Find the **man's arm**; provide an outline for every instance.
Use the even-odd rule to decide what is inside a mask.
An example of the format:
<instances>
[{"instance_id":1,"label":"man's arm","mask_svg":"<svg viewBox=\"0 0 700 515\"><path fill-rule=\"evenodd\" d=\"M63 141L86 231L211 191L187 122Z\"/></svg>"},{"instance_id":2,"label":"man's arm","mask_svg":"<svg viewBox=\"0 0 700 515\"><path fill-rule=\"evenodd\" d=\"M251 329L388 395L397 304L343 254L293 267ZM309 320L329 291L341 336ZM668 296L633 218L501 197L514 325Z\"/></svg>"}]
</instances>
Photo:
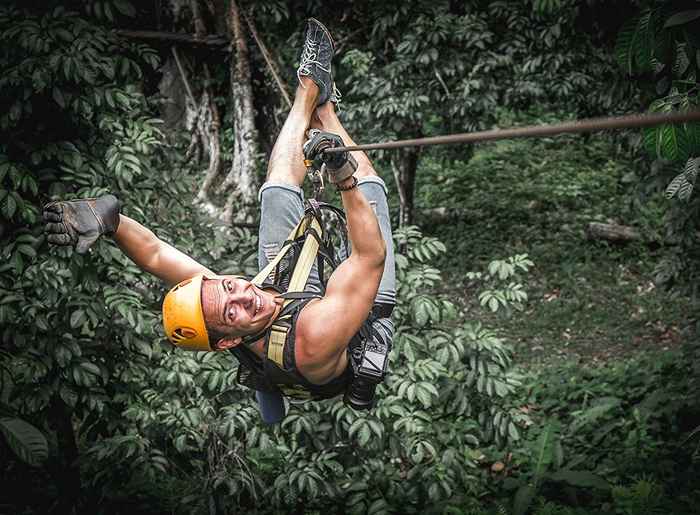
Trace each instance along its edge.
<instances>
[{"instance_id":1,"label":"man's arm","mask_svg":"<svg viewBox=\"0 0 700 515\"><path fill-rule=\"evenodd\" d=\"M156 237L154 233L136 221L124 215L120 215L119 227L112 237L120 249L140 268L158 277L169 285L173 285L200 273L213 274L207 268L182 252Z\"/></svg>"},{"instance_id":2,"label":"man's arm","mask_svg":"<svg viewBox=\"0 0 700 515\"><path fill-rule=\"evenodd\" d=\"M103 235L112 236L119 247L138 267L153 274L169 284L176 284L199 273L211 273L206 267L159 239L150 231L137 222L119 213L121 204L112 194L97 198L51 202L44 207L43 218L46 223L45 230L49 242L56 245L74 247L77 253L85 253Z\"/></svg>"},{"instance_id":3,"label":"man's arm","mask_svg":"<svg viewBox=\"0 0 700 515\"><path fill-rule=\"evenodd\" d=\"M346 212L349 238L352 244L352 252L349 258L339 265L329 280L324 298L308 306L308 324L304 324L303 337L308 342L324 342L321 351L328 350L328 359L338 356L345 350L345 345L360 328L368 316L374 302L383 273L386 249L377 218L371 206L359 189L355 187L341 193L343 205ZM310 345L309 351L315 354L315 362L323 361L323 357L318 355L318 346ZM353 180L353 176L340 183L341 187L349 186Z\"/></svg>"}]
</instances>

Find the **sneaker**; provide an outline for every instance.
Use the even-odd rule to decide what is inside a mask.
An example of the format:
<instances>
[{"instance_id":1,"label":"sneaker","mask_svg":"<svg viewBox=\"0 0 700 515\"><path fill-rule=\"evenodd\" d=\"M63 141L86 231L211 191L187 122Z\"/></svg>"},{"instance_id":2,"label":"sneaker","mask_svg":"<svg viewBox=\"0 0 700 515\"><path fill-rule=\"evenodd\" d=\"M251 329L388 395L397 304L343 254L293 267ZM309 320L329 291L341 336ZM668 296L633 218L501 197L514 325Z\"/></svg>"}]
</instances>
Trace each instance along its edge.
<instances>
[{"instance_id":1,"label":"sneaker","mask_svg":"<svg viewBox=\"0 0 700 515\"><path fill-rule=\"evenodd\" d=\"M337 106L342 102L342 96L334 81L333 85L333 89L331 94L328 100Z\"/></svg>"},{"instance_id":2,"label":"sneaker","mask_svg":"<svg viewBox=\"0 0 700 515\"><path fill-rule=\"evenodd\" d=\"M331 62L333 57L335 44L327 28L316 19L310 18L307 23L307 27L304 44L300 59L300 64L297 70L297 76L301 85L301 77L310 77L319 88L319 94L317 105L322 104L329 100L334 92L331 68Z\"/></svg>"}]
</instances>

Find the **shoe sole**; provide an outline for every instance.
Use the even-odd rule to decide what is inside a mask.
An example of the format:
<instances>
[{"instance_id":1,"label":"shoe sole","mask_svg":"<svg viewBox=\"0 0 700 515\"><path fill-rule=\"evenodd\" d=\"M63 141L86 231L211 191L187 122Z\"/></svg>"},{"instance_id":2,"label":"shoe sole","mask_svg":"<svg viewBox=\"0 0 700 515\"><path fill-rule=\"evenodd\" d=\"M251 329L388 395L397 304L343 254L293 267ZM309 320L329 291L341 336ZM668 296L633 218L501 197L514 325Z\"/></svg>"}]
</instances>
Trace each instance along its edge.
<instances>
[{"instance_id":1,"label":"shoe sole","mask_svg":"<svg viewBox=\"0 0 700 515\"><path fill-rule=\"evenodd\" d=\"M308 21L312 21L316 23L323 31L328 37L330 39L333 51L335 51L335 43L334 39L327 28L318 20L314 18L309 18Z\"/></svg>"}]
</instances>

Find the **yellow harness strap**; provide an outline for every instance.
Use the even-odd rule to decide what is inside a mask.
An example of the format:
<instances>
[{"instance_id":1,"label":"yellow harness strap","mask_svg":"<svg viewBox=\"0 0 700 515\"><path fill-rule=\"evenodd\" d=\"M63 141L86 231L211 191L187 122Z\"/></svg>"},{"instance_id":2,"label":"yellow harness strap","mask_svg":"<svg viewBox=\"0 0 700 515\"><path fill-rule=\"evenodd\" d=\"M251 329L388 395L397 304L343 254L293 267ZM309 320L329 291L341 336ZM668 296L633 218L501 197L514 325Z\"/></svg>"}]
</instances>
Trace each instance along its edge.
<instances>
[{"instance_id":1,"label":"yellow harness strap","mask_svg":"<svg viewBox=\"0 0 700 515\"><path fill-rule=\"evenodd\" d=\"M307 235L291 277L287 292L296 292L303 291L319 249L319 241L313 236ZM289 327L274 323L281 319L273 321L268 341L267 357L283 369L283 358ZM290 233L288 241L292 242L303 234L309 226L310 219L310 228L321 236L323 230L315 216L304 217ZM288 252L292 245L288 243L280 251L276 257L253 278L252 283L260 286ZM287 299L284 303L286 307L294 299ZM289 320L292 315L287 315L282 319Z\"/></svg>"}]
</instances>

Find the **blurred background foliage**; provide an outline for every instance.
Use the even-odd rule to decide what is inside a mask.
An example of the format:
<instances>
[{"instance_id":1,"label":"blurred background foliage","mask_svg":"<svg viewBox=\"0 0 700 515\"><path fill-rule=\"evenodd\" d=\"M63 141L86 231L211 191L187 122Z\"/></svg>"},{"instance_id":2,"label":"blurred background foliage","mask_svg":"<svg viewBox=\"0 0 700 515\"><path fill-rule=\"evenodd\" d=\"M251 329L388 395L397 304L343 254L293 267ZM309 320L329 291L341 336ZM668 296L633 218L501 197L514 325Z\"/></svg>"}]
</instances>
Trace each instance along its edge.
<instances>
[{"instance_id":1,"label":"blurred background foliage","mask_svg":"<svg viewBox=\"0 0 700 515\"><path fill-rule=\"evenodd\" d=\"M47 247L38 216L44 202L116 193L128 214L212 269L226 273L250 273L255 268L255 224L231 222L222 215L233 184L198 195L211 169L215 185L227 184L219 169L236 161L236 112L230 79L238 59L249 59L259 149L249 180L261 185L265 159L286 111L279 86L250 30L255 27L282 79L282 88L291 89L304 19L314 15L329 26L339 45L335 79L344 95L340 116L360 141L380 141L646 110L668 112L697 107L700 60L700 7L697 2L563 0L439 2L284 2L78 0L10 3L0 7L0 323L0 454L2 458L1 511L28 513L465 513L608 514L693 513L697 506L700 353L697 346L697 196L693 192L700 156L700 130L697 124L597 135L377 153L372 156L392 190L399 286L392 368L372 413L356 413L339 400L292 406L280 427L262 426L251 392L234 384L236 362L227 354L195 354L175 350L163 339L159 310L165 287L137 269L105 238L87 256ZM175 43L163 35L206 33L229 40L232 5L241 10L248 56L223 44ZM591 220L630 225L642 236L628 245L582 239L582 227ZM158 31L161 36L145 40L124 31Z\"/></svg>"}]
</instances>

